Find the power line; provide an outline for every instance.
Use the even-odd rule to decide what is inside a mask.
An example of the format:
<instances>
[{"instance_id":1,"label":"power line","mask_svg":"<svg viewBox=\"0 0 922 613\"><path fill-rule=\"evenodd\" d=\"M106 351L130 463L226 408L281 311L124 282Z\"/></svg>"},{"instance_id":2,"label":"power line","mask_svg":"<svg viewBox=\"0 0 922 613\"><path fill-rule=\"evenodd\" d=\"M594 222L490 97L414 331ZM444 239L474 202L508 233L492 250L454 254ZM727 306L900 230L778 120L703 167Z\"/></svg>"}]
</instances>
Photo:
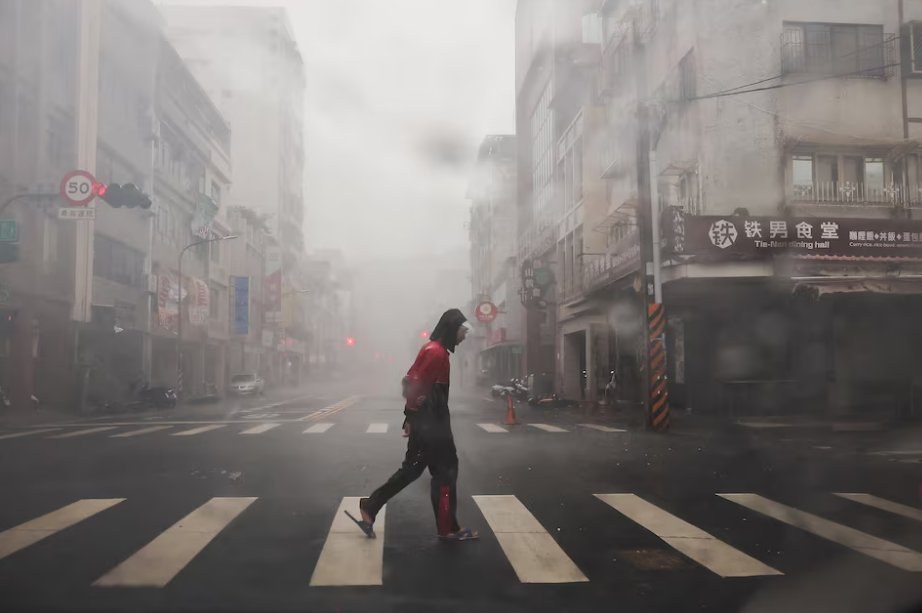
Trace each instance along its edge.
<instances>
[{"instance_id":1,"label":"power line","mask_svg":"<svg viewBox=\"0 0 922 613\"><path fill-rule=\"evenodd\" d=\"M784 73L778 75L747 84L699 97L686 99L690 100L705 99L713 97L719 97L730 94L734 92L745 93L739 91L785 77ZM827 62L832 65L836 62L900 39L902 35L892 35L889 37L884 38L881 42L866 46L846 54L830 58ZM851 73L846 73L824 77L816 80L822 80L826 78L836 78L842 76L852 76L865 71L882 70L899 64L889 64L889 65L862 70ZM792 85L813 82L813 80L806 80L800 82L789 84ZM765 89L758 89L750 91L765 91ZM803 43L806 49L806 42Z\"/></svg>"}]
</instances>

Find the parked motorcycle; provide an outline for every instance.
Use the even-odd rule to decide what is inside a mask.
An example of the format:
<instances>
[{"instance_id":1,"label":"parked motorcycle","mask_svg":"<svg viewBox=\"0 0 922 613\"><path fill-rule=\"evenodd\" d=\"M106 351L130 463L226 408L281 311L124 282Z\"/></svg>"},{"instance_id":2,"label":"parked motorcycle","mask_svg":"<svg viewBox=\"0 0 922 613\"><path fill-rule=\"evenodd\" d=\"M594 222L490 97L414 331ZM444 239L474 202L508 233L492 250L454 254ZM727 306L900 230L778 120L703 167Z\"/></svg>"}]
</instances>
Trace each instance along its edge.
<instances>
[{"instance_id":1,"label":"parked motorcycle","mask_svg":"<svg viewBox=\"0 0 922 613\"><path fill-rule=\"evenodd\" d=\"M511 396L518 400L528 400L528 387L520 380L514 378L506 384L500 384L494 385L491 389L491 395L494 397L502 397Z\"/></svg>"},{"instance_id":2,"label":"parked motorcycle","mask_svg":"<svg viewBox=\"0 0 922 613\"><path fill-rule=\"evenodd\" d=\"M148 382L143 382L134 386L133 395L138 407L160 409L171 409L175 407L177 403L177 395L175 389L164 386L156 386L152 387Z\"/></svg>"}]
</instances>

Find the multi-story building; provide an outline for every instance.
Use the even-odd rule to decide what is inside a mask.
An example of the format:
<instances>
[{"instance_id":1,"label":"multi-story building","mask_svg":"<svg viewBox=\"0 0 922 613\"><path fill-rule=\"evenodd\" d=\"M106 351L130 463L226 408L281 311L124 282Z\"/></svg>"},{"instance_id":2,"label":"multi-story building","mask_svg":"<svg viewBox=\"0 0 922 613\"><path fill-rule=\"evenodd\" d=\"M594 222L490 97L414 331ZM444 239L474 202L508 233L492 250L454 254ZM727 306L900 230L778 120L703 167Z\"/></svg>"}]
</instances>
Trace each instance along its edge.
<instances>
[{"instance_id":1,"label":"multi-story building","mask_svg":"<svg viewBox=\"0 0 922 613\"><path fill-rule=\"evenodd\" d=\"M470 238L471 277L472 295L468 314L476 328L464 350L472 353L476 362L475 374L480 373L481 382L496 382L523 376L524 356L522 350L522 309L521 282L516 264L515 137L507 135L492 135L486 137L480 147L467 195L471 201ZM477 305L485 302L492 303L497 309L497 316L494 322L477 324L475 319Z\"/></svg>"},{"instance_id":2,"label":"multi-story building","mask_svg":"<svg viewBox=\"0 0 922 613\"><path fill-rule=\"evenodd\" d=\"M231 373L260 373L268 379L274 378L272 357L277 343L272 330L264 327L264 317L265 307L263 285L265 281L266 261L266 251L270 244L269 230L264 217L249 209L231 208L228 212L230 226L239 239L225 243L230 259L229 265L230 285L232 289L231 338L228 359Z\"/></svg>"},{"instance_id":3,"label":"multi-story building","mask_svg":"<svg viewBox=\"0 0 922 613\"><path fill-rule=\"evenodd\" d=\"M267 223L281 251L281 283L270 283L265 287L275 295L264 315L267 323L274 327L277 339L304 336L291 316L297 311L298 290L303 277L304 162L303 121L305 80L303 63L285 8L184 6L164 5L161 10L168 25L169 37L193 73L231 125L234 135L230 150L235 180L223 197L229 207L243 207L268 216ZM299 355L296 360L303 361L303 345L299 343L300 351L285 351Z\"/></svg>"},{"instance_id":4,"label":"multi-story building","mask_svg":"<svg viewBox=\"0 0 922 613\"><path fill-rule=\"evenodd\" d=\"M596 365L598 350L605 342L604 313L581 299L582 275L578 273L586 257L604 249L605 235L593 231L605 214L604 184L600 173L602 142L599 136L605 115L595 87L599 51L598 36L594 28L598 1L527 0L518 3L516 18L516 75L518 215L517 263L526 289L525 348L527 374L534 376L536 391L545 392L553 388L572 398L594 399L603 367Z\"/></svg>"},{"instance_id":5,"label":"multi-story building","mask_svg":"<svg viewBox=\"0 0 922 613\"><path fill-rule=\"evenodd\" d=\"M640 249L636 227L638 207L657 205L651 216L663 219L661 299L667 310L668 373L672 402L701 409L776 411L785 408L829 410L905 410L922 359L917 342L918 276L922 270L919 151L922 56L915 52L922 34L922 6L897 0L805 3L785 0L768 3L658 0L612 0L598 4L601 66L596 87L605 108L603 164L608 214L597 227L608 237L601 255L583 263L583 298L605 304L610 337L608 358L622 383L620 395L636 400L640 313Z\"/></svg>"}]
</instances>

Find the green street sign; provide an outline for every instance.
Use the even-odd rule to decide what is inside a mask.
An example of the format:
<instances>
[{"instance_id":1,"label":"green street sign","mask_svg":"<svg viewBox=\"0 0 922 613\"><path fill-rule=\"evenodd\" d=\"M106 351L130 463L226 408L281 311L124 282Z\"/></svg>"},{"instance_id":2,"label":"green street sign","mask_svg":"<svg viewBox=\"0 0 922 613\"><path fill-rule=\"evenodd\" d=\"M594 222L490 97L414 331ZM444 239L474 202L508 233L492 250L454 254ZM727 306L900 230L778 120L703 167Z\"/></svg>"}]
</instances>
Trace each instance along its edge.
<instances>
[{"instance_id":1,"label":"green street sign","mask_svg":"<svg viewBox=\"0 0 922 613\"><path fill-rule=\"evenodd\" d=\"M15 220L0 220L0 242L18 242L18 222Z\"/></svg>"}]
</instances>

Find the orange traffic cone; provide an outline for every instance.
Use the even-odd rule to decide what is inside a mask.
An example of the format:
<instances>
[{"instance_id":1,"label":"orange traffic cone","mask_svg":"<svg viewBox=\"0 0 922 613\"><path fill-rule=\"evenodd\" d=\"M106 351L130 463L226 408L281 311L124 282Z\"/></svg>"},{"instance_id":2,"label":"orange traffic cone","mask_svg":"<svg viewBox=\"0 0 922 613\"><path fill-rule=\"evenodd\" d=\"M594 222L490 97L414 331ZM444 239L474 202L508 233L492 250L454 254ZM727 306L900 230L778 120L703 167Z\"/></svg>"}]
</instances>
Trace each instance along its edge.
<instances>
[{"instance_id":1,"label":"orange traffic cone","mask_svg":"<svg viewBox=\"0 0 922 613\"><path fill-rule=\"evenodd\" d=\"M515 417L513 402L511 395L507 394L507 412L506 417L504 423L506 425L518 425Z\"/></svg>"}]
</instances>

